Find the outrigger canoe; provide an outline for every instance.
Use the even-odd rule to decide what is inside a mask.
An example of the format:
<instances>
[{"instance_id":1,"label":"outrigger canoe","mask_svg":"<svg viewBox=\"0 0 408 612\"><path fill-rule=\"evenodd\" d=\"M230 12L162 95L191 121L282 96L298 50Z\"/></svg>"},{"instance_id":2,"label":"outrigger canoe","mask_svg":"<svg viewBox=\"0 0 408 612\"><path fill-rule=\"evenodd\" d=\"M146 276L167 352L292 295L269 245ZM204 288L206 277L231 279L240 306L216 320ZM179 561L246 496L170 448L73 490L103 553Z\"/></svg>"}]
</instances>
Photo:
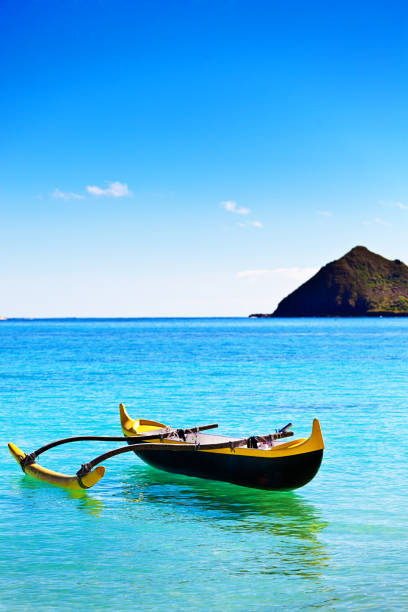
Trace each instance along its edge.
<instances>
[{"instance_id":1,"label":"outrigger canoe","mask_svg":"<svg viewBox=\"0 0 408 612\"><path fill-rule=\"evenodd\" d=\"M275 433L264 436L252 436L245 438L218 436L201 432L217 427L217 424L204 425L186 429L176 429L159 422L143 419L131 419L124 406L120 404L120 415L123 437L99 436L78 436L55 441L45 445L28 455L14 444L9 443L9 450L25 473L40 480L63 487L80 490L92 487L104 476L105 467L97 465L111 457L132 451L149 465L170 472L191 476L224 481L248 487L270 490L291 490L307 484L318 472L322 459L324 447L319 421L314 418L311 436L281 443L282 438L293 436L290 423ZM42 453L62 444L86 440L128 442L125 446L103 453L81 467L75 475L68 475L50 470L39 464L37 459Z\"/></svg>"}]
</instances>

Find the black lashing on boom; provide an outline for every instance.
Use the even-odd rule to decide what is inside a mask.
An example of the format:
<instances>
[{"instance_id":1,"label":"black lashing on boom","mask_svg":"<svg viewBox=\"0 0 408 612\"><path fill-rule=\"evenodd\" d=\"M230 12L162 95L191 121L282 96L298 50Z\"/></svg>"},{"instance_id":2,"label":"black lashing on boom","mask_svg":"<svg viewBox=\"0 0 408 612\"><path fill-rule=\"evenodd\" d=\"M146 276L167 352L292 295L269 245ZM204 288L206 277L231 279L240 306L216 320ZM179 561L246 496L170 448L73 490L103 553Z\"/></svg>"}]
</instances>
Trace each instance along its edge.
<instances>
[{"instance_id":1,"label":"black lashing on boom","mask_svg":"<svg viewBox=\"0 0 408 612\"><path fill-rule=\"evenodd\" d=\"M79 486L84 489L90 488L83 484L82 477L86 475L91 472L92 466L88 463L86 463L81 465L81 467L76 474Z\"/></svg>"},{"instance_id":2,"label":"black lashing on boom","mask_svg":"<svg viewBox=\"0 0 408 612\"><path fill-rule=\"evenodd\" d=\"M247 438L247 448L250 449L257 449L258 447L258 442L256 437L254 436Z\"/></svg>"},{"instance_id":3,"label":"black lashing on boom","mask_svg":"<svg viewBox=\"0 0 408 612\"><path fill-rule=\"evenodd\" d=\"M22 470L25 474L25 468L30 465L34 463L36 458L36 454L34 453L30 453L32 454L26 454L25 457L21 458L20 461L20 465L22 469Z\"/></svg>"}]
</instances>

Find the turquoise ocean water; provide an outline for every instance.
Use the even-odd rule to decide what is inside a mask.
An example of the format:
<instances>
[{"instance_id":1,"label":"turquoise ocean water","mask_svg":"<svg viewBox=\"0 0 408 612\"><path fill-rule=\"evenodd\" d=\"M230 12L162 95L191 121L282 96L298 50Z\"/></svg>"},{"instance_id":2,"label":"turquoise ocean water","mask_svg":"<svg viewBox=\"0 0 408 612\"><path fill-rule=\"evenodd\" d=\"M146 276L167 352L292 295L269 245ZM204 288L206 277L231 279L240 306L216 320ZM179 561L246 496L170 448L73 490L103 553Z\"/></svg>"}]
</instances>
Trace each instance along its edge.
<instances>
[{"instance_id":1,"label":"turquoise ocean water","mask_svg":"<svg viewBox=\"0 0 408 612\"><path fill-rule=\"evenodd\" d=\"M142 320L10 321L0 322L0 423L2 443L0 453L0 610L69 610L89 608L99 610L296 610L321 608L325 610L408 610L408 510L408 319L326 319L258 320L234 319L146 319ZM90 491L77 494L24 477L5 446L10 440L28 452L53 439L80 434L119 435L118 402L125 403L132 417L149 417L177 427L219 422L219 433L247 435L270 432L292 420L297 437L309 435L314 416L320 419L327 449L318 476L304 488L285 493L263 492L218 482L168 474L148 467L130 453L106 461L107 475ZM112 447L102 442L65 445L43 455L43 465L73 474L83 462Z\"/></svg>"}]
</instances>

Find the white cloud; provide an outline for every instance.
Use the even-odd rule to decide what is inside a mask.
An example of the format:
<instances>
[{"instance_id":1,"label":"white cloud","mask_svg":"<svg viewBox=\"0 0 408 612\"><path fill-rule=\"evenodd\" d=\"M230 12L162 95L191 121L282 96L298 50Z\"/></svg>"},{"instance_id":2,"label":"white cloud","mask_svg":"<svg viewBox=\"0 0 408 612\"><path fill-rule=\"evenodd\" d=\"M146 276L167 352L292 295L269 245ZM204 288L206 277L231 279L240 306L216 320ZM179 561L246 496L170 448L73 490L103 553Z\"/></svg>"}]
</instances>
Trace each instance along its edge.
<instances>
[{"instance_id":1,"label":"white cloud","mask_svg":"<svg viewBox=\"0 0 408 612\"><path fill-rule=\"evenodd\" d=\"M289 268L261 269L244 270L237 273L238 278L257 279L274 279L278 280L283 279L288 280L288 279L300 282L303 282L314 275L319 269L315 267L293 267Z\"/></svg>"},{"instance_id":2,"label":"white cloud","mask_svg":"<svg viewBox=\"0 0 408 612\"><path fill-rule=\"evenodd\" d=\"M329 211L317 211L320 216L323 216L328 217L332 216L332 213Z\"/></svg>"},{"instance_id":3,"label":"white cloud","mask_svg":"<svg viewBox=\"0 0 408 612\"><path fill-rule=\"evenodd\" d=\"M68 200L73 199L84 199L84 196L76 193L70 192L62 192L60 189L56 188L52 194L51 194L53 198L58 199Z\"/></svg>"},{"instance_id":4,"label":"white cloud","mask_svg":"<svg viewBox=\"0 0 408 612\"><path fill-rule=\"evenodd\" d=\"M247 215L250 213L250 209L243 207L239 207L235 201L224 201L220 203L220 204L226 211L237 214L243 215Z\"/></svg>"},{"instance_id":5,"label":"white cloud","mask_svg":"<svg viewBox=\"0 0 408 612\"><path fill-rule=\"evenodd\" d=\"M97 186L87 186L86 188L88 192L92 195L96 196L119 197L123 197L131 195L131 191L128 189L128 185L117 181L115 182L109 183L107 188L103 189Z\"/></svg>"},{"instance_id":6,"label":"white cloud","mask_svg":"<svg viewBox=\"0 0 408 612\"><path fill-rule=\"evenodd\" d=\"M373 224L377 224L386 227L391 227L392 225L392 223L384 220L378 217L377 217L369 221L363 221L362 224L366 226L372 226Z\"/></svg>"},{"instance_id":7,"label":"white cloud","mask_svg":"<svg viewBox=\"0 0 408 612\"><path fill-rule=\"evenodd\" d=\"M241 222L240 221L237 225L242 228L254 227L259 229L263 228L263 224L259 221L251 221L247 223Z\"/></svg>"},{"instance_id":8,"label":"white cloud","mask_svg":"<svg viewBox=\"0 0 408 612\"><path fill-rule=\"evenodd\" d=\"M389 222L385 221L378 217L374 219L375 223L379 224L383 226L390 227L392 224Z\"/></svg>"},{"instance_id":9,"label":"white cloud","mask_svg":"<svg viewBox=\"0 0 408 612\"><path fill-rule=\"evenodd\" d=\"M387 206L396 207L402 210L408 210L408 205L405 204L399 201L380 201L380 204Z\"/></svg>"},{"instance_id":10,"label":"white cloud","mask_svg":"<svg viewBox=\"0 0 408 612\"><path fill-rule=\"evenodd\" d=\"M240 206L238 206L237 202L233 201L223 201L219 203L226 211L240 215L248 215L252 212L250 209ZM253 221L243 222L239 222L237 225L242 228L250 227L254 227L260 229L264 226L258 219Z\"/></svg>"}]
</instances>

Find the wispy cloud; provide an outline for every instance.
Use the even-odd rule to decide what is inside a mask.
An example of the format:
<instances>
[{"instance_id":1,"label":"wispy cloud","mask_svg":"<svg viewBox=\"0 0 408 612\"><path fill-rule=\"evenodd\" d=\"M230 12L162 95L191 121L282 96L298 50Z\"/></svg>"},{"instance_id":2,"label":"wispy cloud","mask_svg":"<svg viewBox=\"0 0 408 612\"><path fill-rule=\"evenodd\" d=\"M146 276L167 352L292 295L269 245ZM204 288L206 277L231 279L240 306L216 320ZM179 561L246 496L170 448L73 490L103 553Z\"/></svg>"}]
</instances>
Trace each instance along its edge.
<instances>
[{"instance_id":1,"label":"wispy cloud","mask_svg":"<svg viewBox=\"0 0 408 612\"><path fill-rule=\"evenodd\" d=\"M263 228L263 224L259 221L251 221L246 223L244 222L239 222L238 225L239 227L244 228L253 227L258 229L262 229Z\"/></svg>"},{"instance_id":2,"label":"wispy cloud","mask_svg":"<svg viewBox=\"0 0 408 612\"><path fill-rule=\"evenodd\" d=\"M262 269L243 270L237 273L237 278L256 279L291 279L299 282L303 282L315 274L319 269L315 267L292 267L288 268Z\"/></svg>"},{"instance_id":3,"label":"wispy cloud","mask_svg":"<svg viewBox=\"0 0 408 612\"><path fill-rule=\"evenodd\" d=\"M371 220L363 221L362 224L366 226L372 226L373 224L377 224L386 227L391 227L392 225L392 223L384 220L378 217L375 218Z\"/></svg>"},{"instance_id":4,"label":"wispy cloud","mask_svg":"<svg viewBox=\"0 0 408 612\"><path fill-rule=\"evenodd\" d=\"M317 215L318 214L321 216L330 217L332 216L332 212L328 211L317 211Z\"/></svg>"},{"instance_id":5,"label":"wispy cloud","mask_svg":"<svg viewBox=\"0 0 408 612\"><path fill-rule=\"evenodd\" d=\"M391 223L383 220L383 219L376 217L374 220L374 222L380 225L388 227L391 227L392 225Z\"/></svg>"},{"instance_id":6,"label":"wispy cloud","mask_svg":"<svg viewBox=\"0 0 408 612\"><path fill-rule=\"evenodd\" d=\"M72 192L62 192L60 189L56 188L52 194L51 194L53 198L58 199L68 200L73 199L84 199L84 196L80 194Z\"/></svg>"},{"instance_id":7,"label":"wispy cloud","mask_svg":"<svg viewBox=\"0 0 408 612\"><path fill-rule=\"evenodd\" d=\"M226 210L226 211L237 214L242 215L247 215L251 213L250 209L240 206L238 206L237 202L233 201L224 201L219 204Z\"/></svg>"},{"instance_id":8,"label":"wispy cloud","mask_svg":"<svg viewBox=\"0 0 408 612\"><path fill-rule=\"evenodd\" d=\"M240 215L251 215L251 209L242 206L238 206L237 201L228 200L230 201L224 201L220 202L220 206L224 208L228 212ZM236 224L242 228L255 227L253 228L262 229L264 225L258 220L252 220L254 221L240 222Z\"/></svg>"},{"instance_id":9,"label":"wispy cloud","mask_svg":"<svg viewBox=\"0 0 408 612\"><path fill-rule=\"evenodd\" d=\"M381 204L386 206L395 207L396 207L402 210L408 210L408 205L405 204L399 201L385 201L381 200L380 203Z\"/></svg>"},{"instance_id":10,"label":"wispy cloud","mask_svg":"<svg viewBox=\"0 0 408 612\"><path fill-rule=\"evenodd\" d=\"M86 187L87 192L92 195L95 196L116 197L114 198L130 196L131 192L126 184L117 181L108 184L108 187L104 189L100 187L90 185Z\"/></svg>"}]
</instances>

